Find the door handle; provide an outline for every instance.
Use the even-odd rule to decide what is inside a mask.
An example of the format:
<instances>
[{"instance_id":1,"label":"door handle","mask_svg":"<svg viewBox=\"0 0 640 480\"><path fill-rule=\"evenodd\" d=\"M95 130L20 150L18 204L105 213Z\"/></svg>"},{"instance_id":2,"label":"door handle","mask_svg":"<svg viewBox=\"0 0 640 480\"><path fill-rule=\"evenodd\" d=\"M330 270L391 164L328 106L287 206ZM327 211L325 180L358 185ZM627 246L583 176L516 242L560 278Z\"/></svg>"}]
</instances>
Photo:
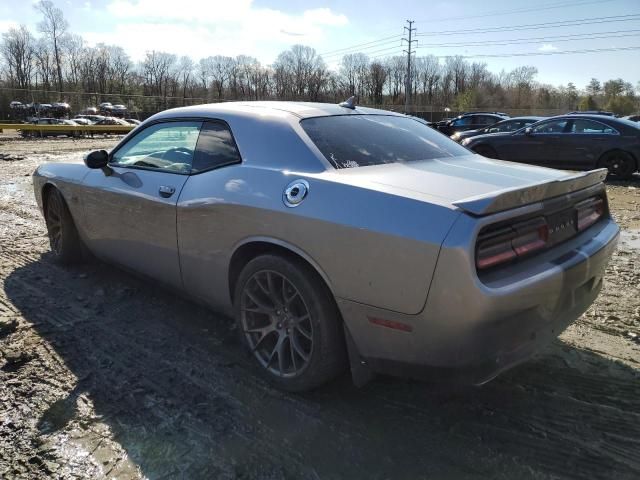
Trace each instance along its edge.
<instances>
[{"instance_id":1,"label":"door handle","mask_svg":"<svg viewBox=\"0 0 640 480\"><path fill-rule=\"evenodd\" d=\"M175 192L175 187L171 186L160 185L159 189L159 193L162 197L167 198L171 197Z\"/></svg>"}]
</instances>

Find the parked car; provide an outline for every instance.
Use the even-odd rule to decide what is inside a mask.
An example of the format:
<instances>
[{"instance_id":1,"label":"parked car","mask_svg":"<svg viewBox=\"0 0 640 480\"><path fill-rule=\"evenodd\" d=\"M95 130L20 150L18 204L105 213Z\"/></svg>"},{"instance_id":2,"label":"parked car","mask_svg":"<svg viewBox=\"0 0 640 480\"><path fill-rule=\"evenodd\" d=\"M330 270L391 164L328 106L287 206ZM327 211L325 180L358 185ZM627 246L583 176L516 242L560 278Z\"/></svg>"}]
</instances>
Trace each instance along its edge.
<instances>
[{"instance_id":1,"label":"parked car","mask_svg":"<svg viewBox=\"0 0 640 480\"><path fill-rule=\"evenodd\" d=\"M74 122L79 125L83 125L85 126L94 124L87 118L75 116L73 119Z\"/></svg>"},{"instance_id":2,"label":"parked car","mask_svg":"<svg viewBox=\"0 0 640 480\"><path fill-rule=\"evenodd\" d=\"M500 121L490 126L475 130L460 131L450 136L455 141L460 142L466 138L470 138L474 136L491 133L498 133L515 131L544 119L544 117L534 116L525 116L521 117L515 117Z\"/></svg>"},{"instance_id":3,"label":"parked car","mask_svg":"<svg viewBox=\"0 0 640 480\"><path fill-rule=\"evenodd\" d=\"M568 112L567 115L578 114L600 115L604 115L608 116L617 117L617 115L613 112L609 111L595 110L589 110L587 111L576 111Z\"/></svg>"},{"instance_id":4,"label":"parked car","mask_svg":"<svg viewBox=\"0 0 640 480\"><path fill-rule=\"evenodd\" d=\"M130 118L126 118L125 121L133 125L140 125L141 121L136 119Z\"/></svg>"},{"instance_id":5,"label":"parked car","mask_svg":"<svg viewBox=\"0 0 640 480\"><path fill-rule=\"evenodd\" d=\"M130 124L126 121L122 119L115 117L105 117L95 123L95 125L117 125L130 126Z\"/></svg>"},{"instance_id":6,"label":"parked car","mask_svg":"<svg viewBox=\"0 0 640 480\"><path fill-rule=\"evenodd\" d=\"M236 318L241 339L265 375L278 386L293 392L317 387L338 375L350 364L355 382L362 385L375 372L422 377L426 370L444 372L451 379L481 384L529 356L553 339L588 308L600 291L605 270L620 233L609 212L603 170L578 174L487 159L475 154L418 121L394 112L350 106L288 102L237 102L172 109L156 114L130 133L112 151L93 151L80 163L41 164L32 176L36 201L44 213L53 257L63 264L82 260L84 250L178 289Z\"/></svg>"},{"instance_id":7,"label":"parked car","mask_svg":"<svg viewBox=\"0 0 640 480\"><path fill-rule=\"evenodd\" d=\"M123 115L124 114L127 112L127 107L123 105L119 104L112 106L112 112L115 114Z\"/></svg>"},{"instance_id":8,"label":"parked car","mask_svg":"<svg viewBox=\"0 0 640 480\"><path fill-rule=\"evenodd\" d=\"M640 114L632 114L634 115L629 115L621 118L635 122L640 122Z\"/></svg>"},{"instance_id":9,"label":"parked car","mask_svg":"<svg viewBox=\"0 0 640 480\"><path fill-rule=\"evenodd\" d=\"M89 120L92 124L94 124L106 118L106 117L101 115L85 114L79 114L81 115L76 115L73 120L81 119L85 119Z\"/></svg>"},{"instance_id":10,"label":"parked car","mask_svg":"<svg viewBox=\"0 0 640 480\"><path fill-rule=\"evenodd\" d=\"M463 140L462 145L486 157L570 170L587 170L595 168L607 168L612 175L619 178L628 178L639 169L640 153L640 125L630 121L603 115L574 114L558 116L545 120L511 133L481 135Z\"/></svg>"},{"instance_id":11,"label":"parked car","mask_svg":"<svg viewBox=\"0 0 640 480\"><path fill-rule=\"evenodd\" d=\"M21 136L26 137L31 137L35 136L40 137L47 137L68 136L70 137L79 135L79 133L74 130L19 130ZM69 125L74 126L79 125L71 120L44 117L46 118L38 118L29 123L37 125Z\"/></svg>"},{"instance_id":12,"label":"parked car","mask_svg":"<svg viewBox=\"0 0 640 480\"><path fill-rule=\"evenodd\" d=\"M441 121L437 123L437 128L443 133L448 136L450 136L457 132L469 130L475 130L487 127L510 117L507 114L499 112L471 112L469 113L465 113L453 119Z\"/></svg>"}]
</instances>

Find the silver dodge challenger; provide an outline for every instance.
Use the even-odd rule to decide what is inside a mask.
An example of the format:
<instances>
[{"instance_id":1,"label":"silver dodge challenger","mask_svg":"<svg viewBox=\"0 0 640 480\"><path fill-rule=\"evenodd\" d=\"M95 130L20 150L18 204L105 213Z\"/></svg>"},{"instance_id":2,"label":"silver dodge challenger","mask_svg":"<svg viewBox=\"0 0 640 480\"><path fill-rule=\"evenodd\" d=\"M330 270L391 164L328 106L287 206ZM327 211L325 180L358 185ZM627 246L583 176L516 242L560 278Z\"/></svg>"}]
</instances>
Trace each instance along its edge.
<instances>
[{"instance_id":1,"label":"silver dodge challenger","mask_svg":"<svg viewBox=\"0 0 640 480\"><path fill-rule=\"evenodd\" d=\"M34 174L35 196L45 218L53 257L65 264L83 260L86 251L201 300L215 309L235 317L242 340L266 376L284 390L299 391L315 388L350 368L355 384L364 384L376 373L422 378L435 376L480 385L530 356L554 338L587 309L601 290L605 268L618 241L619 229L610 216L604 183L606 169L575 173L488 159L475 154L417 120L401 114L355 106L350 101L338 105L290 102L241 102L180 108L155 114L126 136L112 151L92 151L82 163L42 164Z\"/></svg>"}]
</instances>

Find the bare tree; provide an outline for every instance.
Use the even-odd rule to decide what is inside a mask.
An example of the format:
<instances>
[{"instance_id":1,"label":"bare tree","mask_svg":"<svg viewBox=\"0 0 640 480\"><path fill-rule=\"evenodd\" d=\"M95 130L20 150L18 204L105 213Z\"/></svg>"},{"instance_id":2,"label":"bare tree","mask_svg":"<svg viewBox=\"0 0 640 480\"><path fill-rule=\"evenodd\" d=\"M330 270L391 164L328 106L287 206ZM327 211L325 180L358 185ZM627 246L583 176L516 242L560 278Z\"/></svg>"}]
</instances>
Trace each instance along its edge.
<instances>
[{"instance_id":1,"label":"bare tree","mask_svg":"<svg viewBox=\"0 0 640 480\"><path fill-rule=\"evenodd\" d=\"M365 86L369 72L369 68L370 62L368 56L362 53L346 54L341 58L339 73L342 79L344 92L347 97L354 94L361 95Z\"/></svg>"},{"instance_id":2,"label":"bare tree","mask_svg":"<svg viewBox=\"0 0 640 480\"><path fill-rule=\"evenodd\" d=\"M42 87L48 91L51 87L51 81L55 74L55 58L48 42L44 41L41 38L36 44L34 51L35 77L35 86L38 87L38 78L39 76Z\"/></svg>"},{"instance_id":3,"label":"bare tree","mask_svg":"<svg viewBox=\"0 0 640 480\"><path fill-rule=\"evenodd\" d=\"M81 78L80 69L84 51L84 42L81 36L73 34L71 35L67 35L61 39L61 45L67 60L64 71L67 83L73 88L78 88L81 83Z\"/></svg>"},{"instance_id":4,"label":"bare tree","mask_svg":"<svg viewBox=\"0 0 640 480\"><path fill-rule=\"evenodd\" d=\"M440 78L441 67L438 58L432 55L422 57L417 57L414 62L415 81L413 83L418 90L418 95L413 98L418 98L422 97L423 103L428 104L432 104L438 88L438 82Z\"/></svg>"},{"instance_id":5,"label":"bare tree","mask_svg":"<svg viewBox=\"0 0 640 480\"><path fill-rule=\"evenodd\" d=\"M279 54L273 66L275 87L277 94L284 99L302 99L317 100L329 81L329 73L325 63L313 48L300 45L295 45L288 50Z\"/></svg>"},{"instance_id":6,"label":"bare tree","mask_svg":"<svg viewBox=\"0 0 640 480\"><path fill-rule=\"evenodd\" d=\"M22 25L18 28L12 28L7 32L2 34L2 43L0 46L0 51L8 70L10 84L19 88L25 89L29 87L31 83L31 73L35 47L34 40L26 26Z\"/></svg>"},{"instance_id":7,"label":"bare tree","mask_svg":"<svg viewBox=\"0 0 640 480\"><path fill-rule=\"evenodd\" d=\"M387 71L380 62L372 62L369 67L369 75L367 84L369 89L369 96L375 104L379 105L383 103L383 96L384 86L387 80Z\"/></svg>"},{"instance_id":8,"label":"bare tree","mask_svg":"<svg viewBox=\"0 0 640 480\"><path fill-rule=\"evenodd\" d=\"M133 66L130 58L126 52L120 46L109 46L108 48L109 66L108 71L110 74L110 79L113 86L112 90L122 94L126 93L126 89L127 81L130 76L131 70Z\"/></svg>"},{"instance_id":9,"label":"bare tree","mask_svg":"<svg viewBox=\"0 0 640 480\"><path fill-rule=\"evenodd\" d=\"M58 8L49 0L42 0L34 6L43 15L43 19L38 25L39 30L46 36L51 43L54 55L57 73L59 91L63 90L62 64L59 45L61 39L65 34L68 28L68 23L64 17L62 10Z\"/></svg>"}]
</instances>

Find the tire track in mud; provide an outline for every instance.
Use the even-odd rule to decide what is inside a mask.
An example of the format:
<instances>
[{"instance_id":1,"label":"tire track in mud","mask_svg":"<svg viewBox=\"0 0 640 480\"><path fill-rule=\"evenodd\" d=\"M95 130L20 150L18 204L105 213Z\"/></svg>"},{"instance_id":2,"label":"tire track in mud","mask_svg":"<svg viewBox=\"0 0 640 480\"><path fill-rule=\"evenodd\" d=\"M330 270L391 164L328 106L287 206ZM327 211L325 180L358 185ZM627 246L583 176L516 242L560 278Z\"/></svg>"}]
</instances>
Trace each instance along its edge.
<instances>
[{"instance_id":1,"label":"tire track in mud","mask_svg":"<svg viewBox=\"0 0 640 480\"><path fill-rule=\"evenodd\" d=\"M81 392L93 400L98 420L110 428L113 436L146 475L197 478L503 478L640 478L640 396L638 375L607 373L600 360L585 360L577 370L563 364L559 350L519 367L482 388L450 393L430 385L382 379L361 390L352 389L345 379L309 395L287 395L274 390L258 376L252 362L243 353L224 320L217 326L211 313L101 264L66 271L37 254L45 249L44 239L20 237L10 232L0 246L0 316L23 317L45 341L34 353L57 358L56 372L65 369L79 378L73 396ZM94 470L86 463L75 472L82 477ZM102 296L93 295L100 288L106 290Z\"/></svg>"},{"instance_id":2,"label":"tire track in mud","mask_svg":"<svg viewBox=\"0 0 640 480\"><path fill-rule=\"evenodd\" d=\"M225 451L227 445L246 443L245 449L259 437L269 438L274 432L263 423L256 427L246 428L253 423L245 414L249 409L245 398L242 402L229 391L229 386L242 385L225 368L229 363L228 359L215 359L219 356L212 352L203 352L189 347L188 351L199 356L198 361L206 357L207 375L198 376L196 372L186 372L169 360L158 358L158 336L156 331L156 341L142 342L133 339L145 338L144 333L128 326L119 329L122 320L114 320L104 323L91 318L84 310L73 305L65 305L63 309L55 307L38 320L67 333L68 337L65 341L56 341L56 345L64 347L66 343L75 341L85 335L92 335L97 339L111 337L112 341L98 344L93 356L109 360L108 365L97 365L98 369L105 366L114 372L109 378L127 378L126 371L133 369L140 371L154 370L151 364L159 364L164 376L170 371L172 397L179 397L181 392L189 391L190 398L196 396L209 403L213 398L217 404L213 410L209 411L207 428L188 426L191 433L211 439L211 431L223 436L212 443L218 448ZM73 292L64 290L64 282L56 277L66 272L55 265L47 265L46 271L53 279L46 292L20 280L14 287L26 291L32 300L46 302L52 290L58 290L57 298L73 297ZM301 462L291 462L292 458L278 460L281 454L268 443L262 443L260 447L262 456L266 453L273 459L271 469L278 470L278 466L287 464L289 469L294 466L292 473L302 474L307 469ZM143 378L136 381L137 393L153 392L158 399L167 395L167 384L155 384L152 378ZM1 252L0 258L6 265L8 261L18 268L25 268L38 259L23 253ZM155 404L155 412L160 422L170 416L161 405ZM228 467L228 456L220 455L224 463L219 465L218 474ZM129 408L136 408L135 393L133 397L125 397L125 401L130 403ZM110 385L116 390L126 389L127 385ZM261 457L259 464L268 470L265 460ZM225 438L226 434L237 436L236 440ZM154 324L162 328L167 326ZM215 456L210 463L214 464Z\"/></svg>"},{"instance_id":3,"label":"tire track in mud","mask_svg":"<svg viewBox=\"0 0 640 480\"><path fill-rule=\"evenodd\" d=\"M274 391L255 375L237 345L225 346L224 339L215 338L189 345L192 335L180 329L164 315L153 315L164 309L180 310L187 302L171 299L180 304L177 308L162 302L149 308L147 313L151 320L139 317L139 311L108 307L109 314L94 315L71 300L50 307L45 315L29 316L29 320L52 327L55 333L45 334L64 355L70 344L75 343L74 357L89 360L85 366L69 365L76 375L92 377L90 372L108 368L109 387L102 387L98 379L88 380L90 395L102 398L104 416L115 419L147 402L153 403L153 410L142 413L152 417L142 424L158 423L160 431L181 425L191 439L199 438L218 453L205 464L193 465L192 474L238 474L230 466L229 458L251 459L253 472L269 458L271 471L313 479L314 474L304 462L314 441L306 441L296 454L285 456L266 439L283 436L282 425L256 414L271 403L276 405L275 418L282 414L282 404L288 405L297 422L313 426L326 437L343 434L339 444L359 442L373 446L365 421L353 411L364 404L349 405L349 397L359 397L358 392L347 391L345 403L286 396ZM636 456L640 434L638 386L621 380L591 375L576 374L569 370L526 367L523 379L516 379L521 388L516 396L520 405L497 412L494 396L503 394L514 402L513 384L502 380L472 402L463 397L444 404L437 402L438 414L460 414L467 419L465 428L453 432L462 445L476 439L490 446L487 453L496 456L514 457L540 472L564 478L610 478L612 461L617 465L617 478L632 478L640 472ZM11 270L27 270L37 262L38 272L12 283L11 292L19 290L39 309L51 299L73 299L75 294L69 283L70 272L22 251L3 250L0 254L0 261ZM372 413L375 406L396 404L396 422L406 428L409 421L426 426L432 424L434 401L420 384L399 384L400 389L390 394L383 384L374 384L368 389L374 400L364 412ZM132 457L144 465L146 458L158 457L134 435L128 449ZM344 449L362 468L372 459L360 449ZM187 392L187 404L201 405L189 413L171 404L171 400L183 396ZM134 295L140 293L140 302L156 296L146 287L133 286ZM166 468L166 459L148 463L147 470L155 474ZM158 357L159 349L177 345L183 350ZM26 280L39 277L51 281L38 287ZM187 313L196 313L196 317L207 316L196 307L187 307ZM188 451L198 456L199 445L193 443ZM279 444L296 449L291 440L280 440ZM383 420L375 426L381 430L392 426ZM564 414L549 417L549 410L557 410ZM321 392L319 397L331 397L335 392ZM183 455L176 445L171 451L177 456ZM258 447L260 454L247 453L252 447ZM612 390L603 393L603 384ZM222 349L212 352L206 346ZM203 318L196 318L196 328ZM120 402L122 410L113 409ZM580 434L590 440L580 441ZM0 297L3 304L12 302ZM132 378L131 370L140 374Z\"/></svg>"},{"instance_id":4,"label":"tire track in mud","mask_svg":"<svg viewBox=\"0 0 640 480\"><path fill-rule=\"evenodd\" d=\"M64 316L76 318L71 322L60 322L58 309L51 310L44 320L54 327L65 330L66 340L54 336L56 347L64 351L67 343L76 343L84 336L92 335L97 339L117 336L117 341L100 343L92 353L78 351L73 354L77 357L93 356L109 360L108 364L96 364L93 369L106 368L110 370L111 389L116 391L126 389L126 382L118 384L118 378L128 378L127 371L149 372L154 370L153 364L160 362L164 377L170 372L171 386L159 385L148 379L136 380L136 388L153 392L156 398L175 398L182 391L190 391L189 399L204 401L209 398L230 400L231 406L225 405L221 417L217 410L207 417L206 429L187 421L187 428L197 436L210 438L212 432L218 432L222 423L224 435L229 427L236 438L213 439L208 445L238 456L238 451L255 459L248 471L253 472L266 467L277 474L274 478L292 475L303 478L316 478L317 474L313 466L307 466L309 457L314 458L313 464L322 465L323 451L336 459L332 470L341 468L340 455L362 457L361 468L366 468L371 459L366 447L370 443L365 421L354 425L342 411L333 411L329 405L307 405L304 400L275 391L253 374L251 367L242 367L242 371L232 371L223 367L236 361L244 363L238 354L238 344L230 348L237 353L222 352L220 361L217 354L200 348L189 348L189 359L205 373L202 378L195 372L186 372L169 360L158 360L157 349L163 346L157 331L152 339L144 334L149 325L130 322L124 318L103 323L99 321L88 322L82 310L65 305ZM53 294L58 298L73 297L73 292L66 290L64 280L55 276L65 276L65 271L54 265L44 263L46 273L53 279L45 292L22 281L14 284L12 288L28 291L31 296L44 302ZM342 442L346 448L340 451L327 440L347 430ZM100 390L98 396L105 396L104 403L115 404L119 401L118 395L110 397ZM219 472L228 467L228 458L219 452ZM28 269L31 258L20 254L17 263ZM123 400L128 409L135 409L138 402L133 397ZM301 446L297 441L299 434L296 425L305 425ZM364 446L351 453L348 445L352 441ZM77 371L72 364L71 368L77 376L85 376L84 371ZM137 455L130 451L131 456L137 459L154 455ZM154 328L167 328L165 324L153 323ZM108 412L104 415L117 417L120 412ZM320 438L304 438L305 433L312 436L316 433ZM255 425L247 431L237 426ZM288 452L284 457L280 452L283 448ZM162 413L155 412L159 415L158 421L162 422ZM259 453L246 453L255 448ZM215 465L214 458L207 463ZM363 470L354 469L354 475ZM319 448L320 452L313 452L314 448ZM200 391L194 393L194 386Z\"/></svg>"}]
</instances>

